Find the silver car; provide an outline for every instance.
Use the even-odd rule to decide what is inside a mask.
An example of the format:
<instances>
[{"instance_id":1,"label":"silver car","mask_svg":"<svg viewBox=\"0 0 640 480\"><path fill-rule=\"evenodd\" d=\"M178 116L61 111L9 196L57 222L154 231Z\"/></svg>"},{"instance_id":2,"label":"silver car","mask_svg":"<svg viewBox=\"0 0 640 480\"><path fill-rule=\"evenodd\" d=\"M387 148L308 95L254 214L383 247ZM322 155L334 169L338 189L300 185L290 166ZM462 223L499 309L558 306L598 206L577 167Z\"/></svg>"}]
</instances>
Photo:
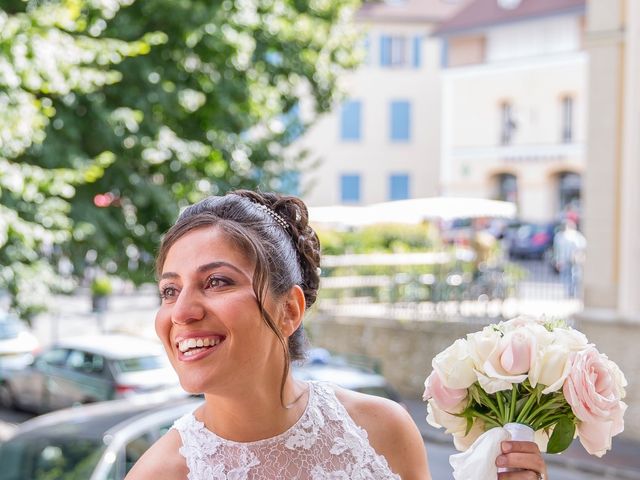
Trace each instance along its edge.
<instances>
[{"instance_id":1,"label":"silver car","mask_svg":"<svg viewBox=\"0 0 640 480\"><path fill-rule=\"evenodd\" d=\"M176 396L163 393L156 393L61 410L34 418L20 425L9 440L0 445L0 480L121 480L145 451L170 428L174 421L185 413L195 410L203 399L190 397L184 394Z\"/></svg>"},{"instance_id":2,"label":"silver car","mask_svg":"<svg viewBox=\"0 0 640 480\"><path fill-rule=\"evenodd\" d=\"M6 407L15 407L40 413L80 404L120 398L136 394L165 390L180 390L178 378L168 361L161 345L156 342L129 335L111 334L78 337L59 341L35 357L32 363L23 368L15 370L6 369L0 383L0 402Z\"/></svg>"}]
</instances>

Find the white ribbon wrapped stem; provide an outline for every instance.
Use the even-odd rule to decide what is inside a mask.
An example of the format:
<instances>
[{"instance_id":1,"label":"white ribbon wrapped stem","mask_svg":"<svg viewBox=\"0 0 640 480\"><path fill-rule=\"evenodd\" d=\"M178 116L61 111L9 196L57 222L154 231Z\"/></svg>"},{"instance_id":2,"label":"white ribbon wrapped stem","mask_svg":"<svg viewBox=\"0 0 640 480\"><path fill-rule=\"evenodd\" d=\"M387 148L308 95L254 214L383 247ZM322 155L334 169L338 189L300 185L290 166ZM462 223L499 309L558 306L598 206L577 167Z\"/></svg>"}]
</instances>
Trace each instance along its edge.
<instances>
[{"instance_id":1,"label":"white ribbon wrapped stem","mask_svg":"<svg viewBox=\"0 0 640 480\"><path fill-rule=\"evenodd\" d=\"M520 441L534 441L534 431L526 425L515 423L508 423L504 427L491 429L484 433L464 452L457 454L451 455L449 461L454 470L453 475L455 480L480 480L497 479L497 473L514 470L506 468L498 468L495 464L495 459L502 453L501 442L509 440Z\"/></svg>"}]
</instances>

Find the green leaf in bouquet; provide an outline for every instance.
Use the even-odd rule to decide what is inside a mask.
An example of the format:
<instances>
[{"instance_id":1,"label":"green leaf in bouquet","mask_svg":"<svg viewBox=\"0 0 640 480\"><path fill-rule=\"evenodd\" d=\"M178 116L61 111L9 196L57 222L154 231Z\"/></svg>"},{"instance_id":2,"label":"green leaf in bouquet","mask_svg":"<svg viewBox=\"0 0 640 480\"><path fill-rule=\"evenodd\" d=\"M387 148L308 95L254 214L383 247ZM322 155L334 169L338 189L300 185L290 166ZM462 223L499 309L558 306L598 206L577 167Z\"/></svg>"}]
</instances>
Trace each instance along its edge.
<instances>
[{"instance_id":1,"label":"green leaf in bouquet","mask_svg":"<svg viewBox=\"0 0 640 480\"><path fill-rule=\"evenodd\" d=\"M561 417L555 425L554 429L547 446L547 453L560 453L568 448L574 438L576 425L570 417Z\"/></svg>"}]
</instances>

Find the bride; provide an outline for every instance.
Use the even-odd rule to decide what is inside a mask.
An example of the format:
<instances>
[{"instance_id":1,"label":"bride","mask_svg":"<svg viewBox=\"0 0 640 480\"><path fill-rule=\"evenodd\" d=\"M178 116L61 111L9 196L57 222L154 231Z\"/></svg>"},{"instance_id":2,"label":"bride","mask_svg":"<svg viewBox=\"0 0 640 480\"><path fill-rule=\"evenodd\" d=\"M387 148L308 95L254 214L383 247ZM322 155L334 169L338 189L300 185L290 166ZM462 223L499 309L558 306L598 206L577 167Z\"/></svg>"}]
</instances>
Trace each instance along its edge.
<instances>
[{"instance_id":1,"label":"bride","mask_svg":"<svg viewBox=\"0 0 640 480\"><path fill-rule=\"evenodd\" d=\"M182 418L142 456L127 476L127 480L148 479L204 480L215 479L386 479L421 480L431 479L422 436L406 410L392 401L345 390L330 384L295 380L290 373L290 362L302 358L304 341L302 322L305 312L315 301L319 284L320 244L308 221L306 205L296 197L242 190L218 197L210 197L186 209L165 236L160 247L156 266L161 303L154 326L185 391L204 394L204 404ZM499 474L501 480L543 479L547 469L536 445L528 442L505 442L496 463L525 470Z\"/></svg>"}]
</instances>

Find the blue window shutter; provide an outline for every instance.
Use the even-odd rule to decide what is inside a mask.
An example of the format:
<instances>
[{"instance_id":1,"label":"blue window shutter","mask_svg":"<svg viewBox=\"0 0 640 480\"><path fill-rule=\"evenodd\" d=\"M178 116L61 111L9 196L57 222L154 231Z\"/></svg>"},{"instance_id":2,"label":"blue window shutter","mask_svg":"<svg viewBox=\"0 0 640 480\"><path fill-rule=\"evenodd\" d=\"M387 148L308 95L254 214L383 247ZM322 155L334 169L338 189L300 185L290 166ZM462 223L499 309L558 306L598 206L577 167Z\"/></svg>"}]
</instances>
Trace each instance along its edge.
<instances>
[{"instance_id":1,"label":"blue window shutter","mask_svg":"<svg viewBox=\"0 0 640 480\"><path fill-rule=\"evenodd\" d=\"M365 65L371 65L371 36L372 35L368 34L364 37L363 42L363 47L365 51L365 55L364 62Z\"/></svg>"},{"instance_id":2,"label":"blue window shutter","mask_svg":"<svg viewBox=\"0 0 640 480\"><path fill-rule=\"evenodd\" d=\"M390 200L402 200L410 198L409 191L409 175L402 173L396 173L390 175L390 190L389 194Z\"/></svg>"},{"instance_id":3,"label":"blue window shutter","mask_svg":"<svg viewBox=\"0 0 640 480\"><path fill-rule=\"evenodd\" d=\"M415 36L413 39L413 68L421 68L422 52L421 48L422 44L422 36Z\"/></svg>"},{"instance_id":4,"label":"blue window shutter","mask_svg":"<svg viewBox=\"0 0 640 480\"><path fill-rule=\"evenodd\" d=\"M380 38L380 66L391 66L391 37L382 35Z\"/></svg>"},{"instance_id":5,"label":"blue window shutter","mask_svg":"<svg viewBox=\"0 0 640 480\"><path fill-rule=\"evenodd\" d=\"M407 101L393 101L391 104L391 141L410 141L410 132L411 128L410 121L411 112L410 103Z\"/></svg>"},{"instance_id":6,"label":"blue window shutter","mask_svg":"<svg viewBox=\"0 0 640 480\"><path fill-rule=\"evenodd\" d=\"M343 140L360 140L361 136L361 101L346 101L342 106L341 115L340 138Z\"/></svg>"},{"instance_id":7,"label":"blue window shutter","mask_svg":"<svg viewBox=\"0 0 640 480\"><path fill-rule=\"evenodd\" d=\"M448 67L449 45L448 41L446 38L442 38L441 43L441 56L440 61L441 67L445 68Z\"/></svg>"},{"instance_id":8,"label":"blue window shutter","mask_svg":"<svg viewBox=\"0 0 640 480\"><path fill-rule=\"evenodd\" d=\"M340 179L341 185L340 184L341 192L341 202L360 202L360 174L343 174Z\"/></svg>"}]
</instances>

